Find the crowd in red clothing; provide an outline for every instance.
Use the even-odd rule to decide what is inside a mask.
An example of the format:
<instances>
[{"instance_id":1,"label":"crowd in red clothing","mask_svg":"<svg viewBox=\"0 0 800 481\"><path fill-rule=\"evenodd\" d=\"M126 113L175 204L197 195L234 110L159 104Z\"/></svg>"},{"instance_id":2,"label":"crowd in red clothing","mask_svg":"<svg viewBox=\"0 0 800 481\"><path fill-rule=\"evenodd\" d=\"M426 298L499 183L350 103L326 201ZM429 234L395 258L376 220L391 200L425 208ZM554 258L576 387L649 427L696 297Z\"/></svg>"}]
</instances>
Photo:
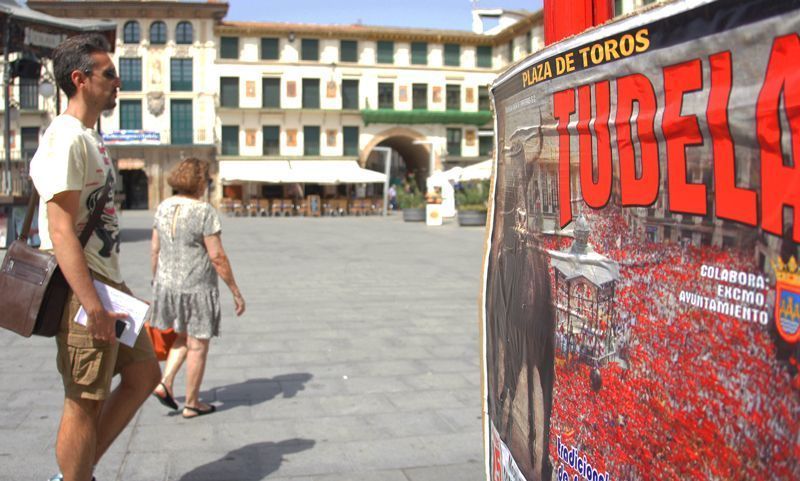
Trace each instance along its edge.
<instances>
[{"instance_id":1,"label":"crowd in red clothing","mask_svg":"<svg viewBox=\"0 0 800 481\"><path fill-rule=\"evenodd\" d=\"M620 263L620 279L616 290L615 309L627 343L620 362L611 362L599 367L602 385L596 392L590 383L591 366L557 357L554 403L551 419L551 460L558 467L557 436L567 448L575 447L600 472L620 480L720 480L747 479L800 480L800 375L795 362L778 361L775 341L766 326L703 310L678 301L681 289L714 297L717 281L700 277L701 264L758 273L747 254L708 246L698 247L669 243L649 243L632 233L619 211L608 209L586 215L593 231L590 240L597 251ZM545 241L547 249L566 249L570 239L550 238Z\"/></svg>"}]
</instances>

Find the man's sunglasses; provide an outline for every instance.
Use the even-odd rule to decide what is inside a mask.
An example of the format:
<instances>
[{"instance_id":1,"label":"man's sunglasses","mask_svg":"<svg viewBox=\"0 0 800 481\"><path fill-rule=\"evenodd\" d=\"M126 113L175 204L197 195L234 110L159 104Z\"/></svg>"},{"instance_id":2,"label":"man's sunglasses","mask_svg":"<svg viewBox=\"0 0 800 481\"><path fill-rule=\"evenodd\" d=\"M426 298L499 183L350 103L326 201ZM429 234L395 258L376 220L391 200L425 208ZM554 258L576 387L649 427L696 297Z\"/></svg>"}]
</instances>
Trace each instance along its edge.
<instances>
[{"instance_id":1,"label":"man's sunglasses","mask_svg":"<svg viewBox=\"0 0 800 481\"><path fill-rule=\"evenodd\" d=\"M111 67L101 72L103 77L109 80L116 80L118 77L116 69ZM87 76L91 76L93 73L93 69L87 69L83 71Z\"/></svg>"}]
</instances>

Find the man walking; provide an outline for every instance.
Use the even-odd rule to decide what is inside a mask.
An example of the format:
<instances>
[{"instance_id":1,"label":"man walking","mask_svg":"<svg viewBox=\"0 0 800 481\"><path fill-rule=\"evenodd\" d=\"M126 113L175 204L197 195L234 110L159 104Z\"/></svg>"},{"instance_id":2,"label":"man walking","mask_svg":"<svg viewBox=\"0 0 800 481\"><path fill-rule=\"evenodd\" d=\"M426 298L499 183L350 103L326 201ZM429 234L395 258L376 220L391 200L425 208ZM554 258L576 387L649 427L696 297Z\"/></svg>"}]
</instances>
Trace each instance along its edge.
<instances>
[{"instance_id":1,"label":"man walking","mask_svg":"<svg viewBox=\"0 0 800 481\"><path fill-rule=\"evenodd\" d=\"M40 195L39 224L43 249L52 249L71 290L56 340L58 350L57 365L63 379L65 399L57 440L56 455L62 475L55 478L67 481L93 481L93 469L101 457L149 395L160 379L160 370L147 335L141 334L133 348L117 344L115 336L115 321L127 315L105 310L93 285L95 279L127 292L119 270L119 226L112 198L108 198L99 221L85 247L81 247L78 236L88 221L94 205L101 200L104 185L115 180L111 161L98 133L92 129L102 112L115 107L120 80L109 54L109 43L100 35L88 34L68 38L53 53L53 66L57 84L68 97L68 108L52 122L43 136L30 168L32 180ZM85 327L72 321L81 305L89 318ZM112 393L111 378L118 373L122 380Z\"/></svg>"}]
</instances>

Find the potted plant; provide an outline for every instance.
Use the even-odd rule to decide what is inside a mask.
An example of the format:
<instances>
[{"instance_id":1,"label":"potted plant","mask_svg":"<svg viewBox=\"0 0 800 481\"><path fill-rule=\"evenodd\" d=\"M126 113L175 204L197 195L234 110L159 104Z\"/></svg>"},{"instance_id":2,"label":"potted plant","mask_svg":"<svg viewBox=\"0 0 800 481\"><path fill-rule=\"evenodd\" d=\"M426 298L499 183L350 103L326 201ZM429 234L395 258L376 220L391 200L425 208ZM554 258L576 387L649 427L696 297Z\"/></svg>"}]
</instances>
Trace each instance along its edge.
<instances>
[{"instance_id":1,"label":"potted plant","mask_svg":"<svg viewBox=\"0 0 800 481\"><path fill-rule=\"evenodd\" d=\"M397 200L399 208L403 211L403 218L405 222L418 221L425 221L425 198L416 183L412 181L404 184L402 188L398 189L397 194Z\"/></svg>"},{"instance_id":2,"label":"potted plant","mask_svg":"<svg viewBox=\"0 0 800 481\"><path fill-rule=\"evenodd\" d=\"M455 196L459 225L464 226L486 226L488 198L490 187L488 179L483 181L475 182L462 185L460 190L456 191Z\"/></svg>"}]
</instances>

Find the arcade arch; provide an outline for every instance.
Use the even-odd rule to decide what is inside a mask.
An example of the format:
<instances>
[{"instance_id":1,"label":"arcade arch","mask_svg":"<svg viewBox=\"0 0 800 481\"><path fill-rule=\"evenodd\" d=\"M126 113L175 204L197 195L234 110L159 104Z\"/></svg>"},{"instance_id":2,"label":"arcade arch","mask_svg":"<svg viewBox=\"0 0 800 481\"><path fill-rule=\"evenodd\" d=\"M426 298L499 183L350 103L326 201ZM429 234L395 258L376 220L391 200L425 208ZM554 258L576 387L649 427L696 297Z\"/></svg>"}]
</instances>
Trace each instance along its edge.
<instances>
[{"instance_id":1,"label":"arcade arch","mask_svg":"<svg viewBox=\"0 0 800 481\"><path fill-rule=\"evenodd\" d=\"M410 174L414 174L420 187L424 192L424 181L428 177L432 146L428 141L428 137L417 131L406 127L395 127L376 134L362 151L359 162L363 167L376 171L383 172L385 168L383 154L374 150L376 146L392 148L392 165L390 176L390 183L400 183ZM434 168L441 163L440 159L434 158Z\"/></svg>"}]
</instances>

